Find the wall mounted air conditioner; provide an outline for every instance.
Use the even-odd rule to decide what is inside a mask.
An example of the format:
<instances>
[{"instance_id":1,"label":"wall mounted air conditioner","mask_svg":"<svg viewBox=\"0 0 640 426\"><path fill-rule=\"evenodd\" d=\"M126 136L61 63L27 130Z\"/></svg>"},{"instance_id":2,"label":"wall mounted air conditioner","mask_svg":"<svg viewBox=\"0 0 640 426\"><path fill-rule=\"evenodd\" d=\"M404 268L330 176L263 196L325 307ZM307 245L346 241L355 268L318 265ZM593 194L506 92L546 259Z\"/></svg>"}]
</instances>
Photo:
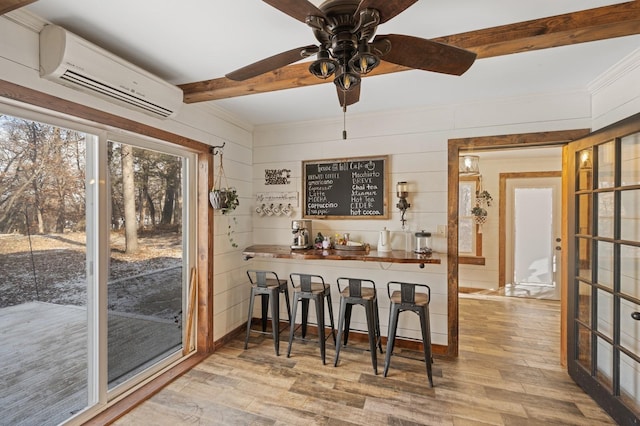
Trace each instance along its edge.
<instances>
[{"instance_id":1,"label":"wall mounted air conditioner","mask_svg":"<svg viewBox=\"0 0 640 426\"><path fill-rule=\"evenodd\" d=\"M176 115L183 102L183 93L179 88L128 62L56 25L46 25L40 34L40 76L75 89L96 95L112 102L161 118L168 118Z\"/></svg>"}]
</instances>

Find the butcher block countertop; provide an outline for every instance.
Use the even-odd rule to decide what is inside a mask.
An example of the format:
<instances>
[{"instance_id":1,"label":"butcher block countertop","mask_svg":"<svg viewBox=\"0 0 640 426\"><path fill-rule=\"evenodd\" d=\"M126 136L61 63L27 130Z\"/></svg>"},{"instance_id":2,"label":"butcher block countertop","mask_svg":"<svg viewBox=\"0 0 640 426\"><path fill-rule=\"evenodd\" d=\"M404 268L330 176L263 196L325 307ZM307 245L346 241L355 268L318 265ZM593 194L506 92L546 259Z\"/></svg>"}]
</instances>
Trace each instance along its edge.
<instances>
[{"instance_id":1,"label":"butcher block countertop","mask_svg":"<svg viewBox=\"0 0 640 426\"><path fill-rule=\"evenodd\" d=\"M243 255L246 260L256 257L269 258L297 259L310 260L353 260L369 262L384 262L395 263L418 264L422 267L426 264L441 264L441 259L438 253L426 254L420 254L399 250L395 250L388 252L380 252L373 250L351 250L321 249L292 249L288 246L284 245L253 245L243 249Z\"/></svg>"}]
</instances>

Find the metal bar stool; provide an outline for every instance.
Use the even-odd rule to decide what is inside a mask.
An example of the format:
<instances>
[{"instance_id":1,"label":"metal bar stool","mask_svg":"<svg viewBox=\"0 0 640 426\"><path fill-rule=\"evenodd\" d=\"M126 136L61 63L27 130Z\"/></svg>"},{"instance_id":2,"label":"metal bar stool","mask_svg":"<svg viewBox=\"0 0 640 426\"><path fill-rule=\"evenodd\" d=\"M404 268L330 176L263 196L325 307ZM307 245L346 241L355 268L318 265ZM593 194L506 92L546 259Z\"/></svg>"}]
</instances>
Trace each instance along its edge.
<instances>
[{"instance_id":1,"label":"metal bar stool","mask_svg":"<svg viewBox=\"0 0 640 426\"><path fill-rule=\"evenodd\" d=\"M269 300L271 300L272 332L276 356L279 356L280 311L279 302L279 294L284 293L286 302L289 325L291 327L290 301L287 286L287 280L279 279L276 273L271 271L257 270L248 270L247 272L251 285L251 291L246 334L244 349L248 349L248 343L250 331L266 334L268 314ZM252 330L251 325L253 314L255 296L260 296L262 304L262 331Z\"/></svg>"},{"instance_id":2,"label":"metal bar stool","mask_svg":"<svg viewBox=\"0 0 640 426\"><path fill-rule=\"evenodd\" d=\"M326 284L322 276L309 274L293 273L289 275L293 290L293 307L291 315L295 322L298 302L302 300L302 339L306 337L308 317L309 300L314 300L315 304L317 319L317 324L321 356L323 364L325 364L326 347L325 326L324 304L326 299L328 308L331 328L334 344L336 340L330 286ZM290 329L289 343L286 357L290 356L293 339L294 339L295 327L292 325Z\"/></svg>"},{"instance_id":3,"label":"metal bar stool","mask_svg":"<svg viewBox=\"0 0 640 426\"><path fill-rule=\"evenodd\" d=\"M428 378L431 387L433 387L432 370L431 336L429 314L430 292L430 287L424 284L420 284L392 281L387 283L387 290L391 304L389 321L388 336L385 359L384 374L386 378L388 371L391 357L394 347L399 313L403 311L412 311L418 314L420 320L422 335L423 348Z\"/></svg>"},{"instance_id":4,"label":"metal bar stool","mask_svg":"<svg viewBox=\"0 0 640 426\"><path fill-rule=\"evenodd\" d=\"M381 354L383 353L381 343L377 296L374 281L366 279L350 278L341 277L337 279L338 288L341 296L340 301L340 311L338 325L338 332L334 365L337 366L344 332L344 345L347 345L350 327L352 308L355 304L361 305L365 308L372 365L376 375L378 374L377 367L377 363L376 344Z\"/></svg>"}]
</instances>

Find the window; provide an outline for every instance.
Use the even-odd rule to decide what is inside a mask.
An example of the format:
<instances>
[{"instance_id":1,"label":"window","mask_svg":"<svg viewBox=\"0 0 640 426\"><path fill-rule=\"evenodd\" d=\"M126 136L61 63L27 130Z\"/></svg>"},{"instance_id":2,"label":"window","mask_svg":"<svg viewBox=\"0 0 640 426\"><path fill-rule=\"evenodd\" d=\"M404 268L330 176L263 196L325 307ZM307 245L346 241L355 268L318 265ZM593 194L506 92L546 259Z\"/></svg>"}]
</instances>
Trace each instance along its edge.
<instances>
[{"instance_id":1,"label":"window","mask_svg":"<svg viewBox=\"0 0 640 426\"><path fill-rule=\"evenodd\" d=\"M463 257L467 256L482 256L482 235L471 211L475 204L475 200L476 192L479 187L479 177L460 177L459 186L459 225L458 234L459 232L458 246L459 256Z\"/></svg>"}]
</instances>

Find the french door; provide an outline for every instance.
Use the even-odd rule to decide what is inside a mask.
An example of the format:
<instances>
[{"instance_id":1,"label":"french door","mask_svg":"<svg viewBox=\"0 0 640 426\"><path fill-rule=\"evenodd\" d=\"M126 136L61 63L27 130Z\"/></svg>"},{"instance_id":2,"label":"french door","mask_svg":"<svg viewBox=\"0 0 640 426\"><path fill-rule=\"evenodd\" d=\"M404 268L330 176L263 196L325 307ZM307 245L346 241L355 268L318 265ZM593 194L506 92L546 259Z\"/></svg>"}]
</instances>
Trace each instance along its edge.
<instances>
[{"instance_id":1,"label":"french door","mask_svg":"<svg viewBox=\"0 0 640 426\"><path fill-rule=\"evenodd\" d=\"M569 258L568 325L568 369L572 378L621 424L638 424L640 415L640 114L568 145L569 190L568 195L569 223L568 248Z\"/></svg>"}]
</instances>

